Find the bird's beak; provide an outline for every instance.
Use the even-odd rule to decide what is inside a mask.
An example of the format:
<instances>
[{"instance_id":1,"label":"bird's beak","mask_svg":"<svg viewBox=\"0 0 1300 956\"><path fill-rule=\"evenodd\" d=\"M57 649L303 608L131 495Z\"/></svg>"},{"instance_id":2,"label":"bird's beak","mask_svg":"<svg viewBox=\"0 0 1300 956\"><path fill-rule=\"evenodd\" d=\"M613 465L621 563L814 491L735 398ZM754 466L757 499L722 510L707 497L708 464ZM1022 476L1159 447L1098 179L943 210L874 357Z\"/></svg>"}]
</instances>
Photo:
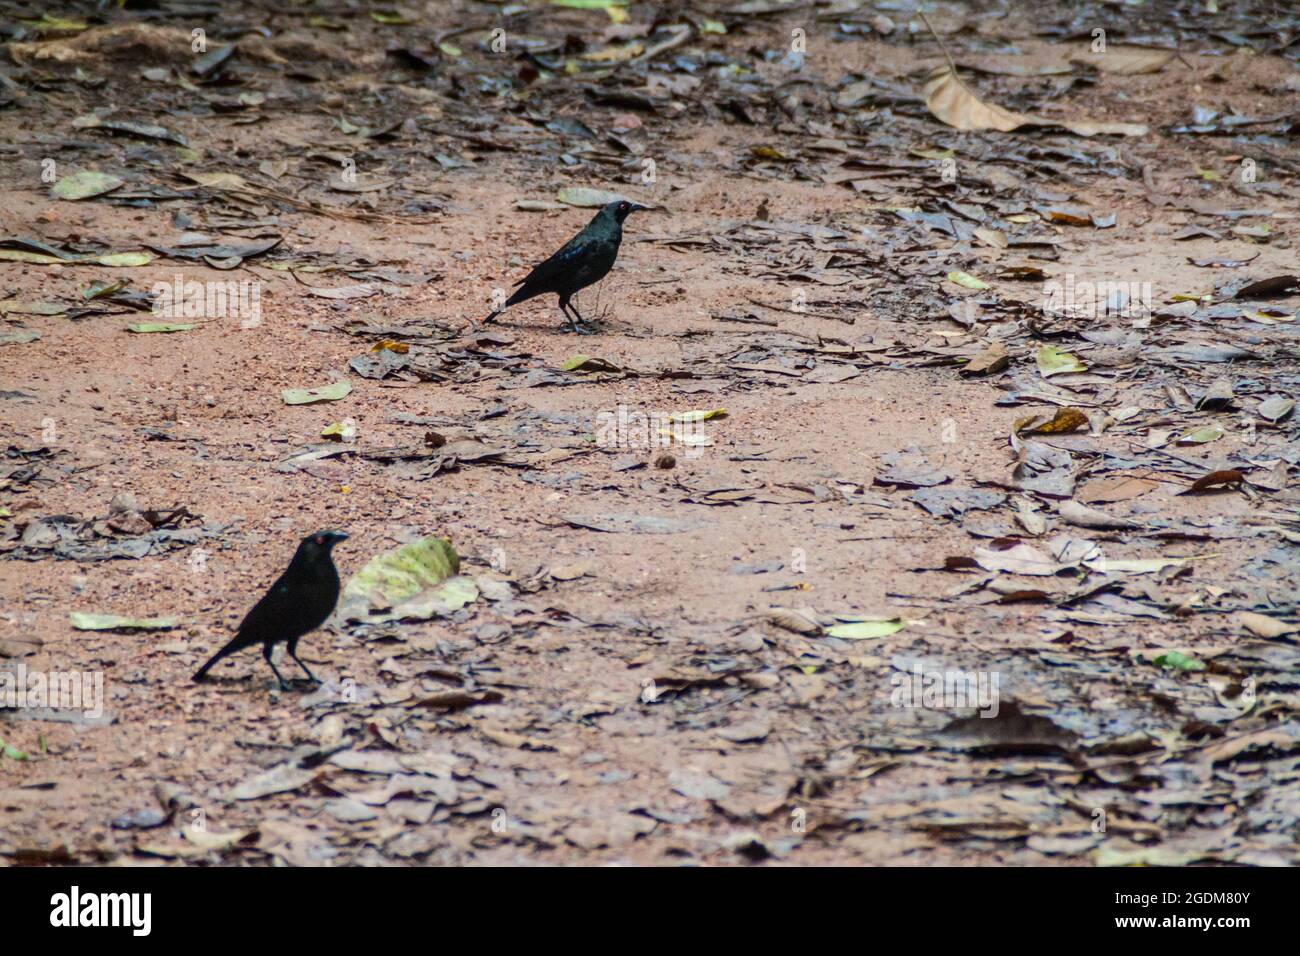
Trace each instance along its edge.
<instances>
[{"instance_id":1,"label":"bird's beak","mask_svg":"<svg viewBox=\"0 0 1300 956\"><path fill-rule=\"evenodd\" d=\"M645 205L633 202L630 206L629 212L636 211L648 211L652 209L652 207Z\"/></svg>"},{"instance_id":2,"label":"bird's beak","mask_svg":"<svg viewBox=\"0 0 1300 956\"><path fill-rule=\"evenodd\" d=\"M349 536L346 532L330 532L329 537L332 542L336 543L347 540Z\"/></svg>"}]
</instances>

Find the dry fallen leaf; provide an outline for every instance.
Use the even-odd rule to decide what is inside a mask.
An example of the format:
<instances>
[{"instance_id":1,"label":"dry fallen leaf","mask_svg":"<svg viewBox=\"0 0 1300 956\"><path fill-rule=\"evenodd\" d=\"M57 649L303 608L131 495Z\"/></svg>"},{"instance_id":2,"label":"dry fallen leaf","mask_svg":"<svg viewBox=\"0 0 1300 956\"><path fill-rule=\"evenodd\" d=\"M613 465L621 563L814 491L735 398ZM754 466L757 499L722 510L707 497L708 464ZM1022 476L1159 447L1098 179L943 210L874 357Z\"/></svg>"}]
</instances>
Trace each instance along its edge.
<instances>
[{"instance_id":1,"label":"dry fallen leaf","mask_svg":"<svg viewBox=\"0 0 1300 956\"><path fill-rule=\"evenodd\" d=\"M935 69L925 84L924 93L927 107L934 116L946 124L960 130L995 130L1010 132L1025 126L1060 127L1081 136L1105 135L1144 136L1149 128L1141 124L1100 122L1088 120L1069 121L1053 119L1014 112L981 100L963 83L952 64Z\"/></svg>"},{"instance_id":2,"label":"dry fallen leaf","mask_svg":"<svg viewBox=\"0 0 1300 956\"><path fill-rule=\"evenodd\" d=\"M1138 528L1137 524L1125 518L1110 515L1098 509L1088 507L1072 500L1061 502L1058 508L1058 513L1069 525L1099 530L1124 530Z\"/></svg>"},{"instance_id":3,"label":"dry fallen leaf","mask_svg":"<svg viewBox=\"0 0 1300 956\"><path fill-rule=\"evenodd\" d=\"M273 794L289 792L299 789L312 780L316 774L314 770L301 768L291 763L283 763L243 781L229 792L229 798L233 800L250 800L262 798Z\"/></svg>"},{"instance_id":4,"label":"dry fallen leaf","mask_svg":"<svg viewBox=\"0 0 1300 956\"><path fill-rule=\"evenodd\" d=\"M815 635L822 633L822 627L816 620L810 609L794 609L774 606L767 613L768 622L780 628L804 635Z\"/></svg>"},{"instance_id":5,"label":"dry fallen leaf","mask_svg":"<svg viewBox=\"0 0 1300 956\"><path fill-rule=\"evenodd\" d=\"M1133 46L1108 46L1105 51L1095 53L1090 50L1076 54L1070 58L1070 62L1083 64L1096 68L1099 72L1120 75L1137 75L1157 73L1175 57L1174 51Z\"/></svg>"},{"instance_id":6,"label":"dry fallen leaf","mask_svg":"<svg viewBox=\"0 0 1300 956\"><path fill-rule=\"evenodd\" d=\"M1225 487L1231 485L1240 486L1245 479L1244 474L1240 471L1233 469L1212 472L1198 479L1187 489L1179 494L1188 494L1201 492L1212 488Z\"/></svg>"},{"instance_id":7,"label":"dry fallen leaf","mask_svg":"<svg viewBox=\"0 0 1300 956\"><path fill-rule=\"evenodd\" d=\"M1045 378L1058 374L1082 372L1087 371L1087 367L1077 356L1051 345L1042 345L1036 354L1036 362L1041 375Z\"/></svg>"},{"instance_id":8,"label":"dry fallen leaf","mask_svg":"<svg viewBox=\"0 0 1300 956\"><path fill-rule=\"evenodd\" d=\"M927 80L924 90L927 107L934 116L946 124L960 130L983 130L992 129L1008 132L1015 130L1029 123L1029 117L997 106L984 103L964 84L951 66L944 66L935 70Z\"/></svg>"},{"instance_id":9,"label":"dry fallen leaf","mask_svg":"<svg viewBox=\"0 0 1300 956\"><path fill-rule=\"evenodd\" d=\"M1094 504L1131 500L1160 487L1160 482L1150 478L1124 475L1110 477L1105 477L1090 482L1080 490L1077 497L1085 503Z\"/></svg>"},{"instance_id":10,"label":"dry fallen leaf","mask_svg":"<svg viewBox=\"0 0 1300 956\"><path fill-rule=\"evenodd\" d=\"M1255 635L1267 638L1273 638L1292 633L1300 630L1300 625L1293 624L1265 615L1253 612L1240 612L1237 618L1239 624Z\"/></svg>"},{"instance_id":11,"label":"dry fallen leaf","mask_svg":"<svg viewBox=\"0 0 1300 956\"><path fill-rule=\"evenodd\" d=\"M1001 342L995 342L974 356L960 371L962 375L980 375L991 374L1004 370L1009 364L1009 357L1006 346Z\"/></svg>"},{"instance_id":12,"label":"dry fallen leaf","mask_svg":"<svg viewBox=\"0 0 1300 956\"><path fill-rule=\"evenodd\" d=\"M1043 434L1063 434L1087 427L1089 423L1088 415L1078 408L1066 407L1058 409L1050 420L1044 420L1045 416L1039 415L1028 416L1016 421L1013 430L1016 434L1028 435Z\"/></svg>"},{"instance_id":13,"label":"dry fallen leaf","mask_svg":"<svg viewBox=\"0 0 1300 956\"><path fill-rule=\"evenodd\" d=\"M1055 575L1067 567L1036 548L1022 543L1002 551L980 548L975 548L974 557L979 566L985 570L990 571L1032 575Z\"/></svg>"}]
</instances>

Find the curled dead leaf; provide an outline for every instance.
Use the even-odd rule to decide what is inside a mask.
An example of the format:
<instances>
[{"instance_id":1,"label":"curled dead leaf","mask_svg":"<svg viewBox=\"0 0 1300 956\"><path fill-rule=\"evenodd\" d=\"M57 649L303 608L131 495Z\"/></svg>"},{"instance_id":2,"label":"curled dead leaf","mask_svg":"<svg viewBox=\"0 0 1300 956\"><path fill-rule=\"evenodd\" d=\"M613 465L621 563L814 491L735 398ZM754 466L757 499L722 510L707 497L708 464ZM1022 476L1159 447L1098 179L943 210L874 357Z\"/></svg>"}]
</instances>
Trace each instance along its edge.
<instances>
[{"instance_id":1,"label":"curled dead leaf","mask_svg":"<svg viewBox=\"0 0 1300 956\"><path fill-rule=\"evenodd\" d=\"M1139 527L1136 523L1121 517L1110 515L1100 510L1086 506L1072 500L1067 500L1058 505L1058 513L1069 525L1099 530L1125 530Z\"/></svg>"},{"instance_id":2,"label":"curled dead leaf","mask_svg":"<svg viewBox=\"0 0 1300 956\"><path fill-rule=\"evenodd\" d=\"M1300 631L1300 626L1265 615L1253 612L1241 612L1237 618L1238 623L1248 631L1260 637L1273 638Z\"/></svg>"},{"instance_id":3,"label":"curled dead leaf","mask_svg":"<svg viewBox=\"0 0 1300 956\"><path fill-rule=\"evenodd\" d=\"M970 376L992 374L1003 370L1008 367L1010 361L1006 346L1001 342L994 342L971 359L960 371L962 375Z\"/></svg>"},{"instance_id":4,"label":"curled dead leaf","mask_svg":"<svg viewBox=\"0 0 1300 956\"><path fill-rule=\"evenodd\" d=\"M962 82L954 69L946 65L933 71L925 84L924 91L927 107L934 116L944 123L960 130L983 130L992 129L1008 132L1016 130L1028 122L1028 117L982 101Z\"/></svg>"},{"instance_id":5,"label":"curled dead leaf","mask_svg":"<svg viewBox=\"0 0 1300 956\"><path fill-rule=\"evenodd\" d=\"M1232 485L1239 487L1245 481L1245 476L1241 471L1233 469L1214 471L1198 479L1187 489L1179 494L1189 494L1202 492L1214 488L1226 487Z\"/></svg>"},{"instance_id":6,"label":"curled dead leaf","mask_svg":"<svg viewBox=\"0 0 1300 956\"><path fill-rule=\"evenodd\" d=\"M923 89L927 107L939 121L960 130L995 130L1010 132L1025 126L1049 126L1060 127L1083 137L1106 134L1132 136L1143 136L1149 128L1141 124L1100 122L1089 120L1065 121L1014 112L980 100L960 79L952 65L945 65L932 72Z\"/></svg>"},{"instance_id":7,"label":"curled dead leaf","mask_svg":"<svg viewBox=\"0 0 1300 956\"><path fill-rule=\"evenodd\" d=\"M1081 52L1071 57L1070 62L1090 66L1103 73L1128 76L1154 73L1158 72L1174 58L1175 51L1134 46L1110 46L1103 52Z\"/></svg>"},{"instance_id":8,"label":"curled dead leaf","mask_svg":"<svg viewBox=\"0 0 1300 956\"><path fill-rule=\"evenodd\" d=\"M1044 416L1038 415L1030 416L1017 420L1013 429L1016 434L1028 435L1043 434L1063 434L1087 427L1089 423L1088 415L1077 407L1059 408L1050 420L1044 421Z\"/></svg>"}]
</instances>

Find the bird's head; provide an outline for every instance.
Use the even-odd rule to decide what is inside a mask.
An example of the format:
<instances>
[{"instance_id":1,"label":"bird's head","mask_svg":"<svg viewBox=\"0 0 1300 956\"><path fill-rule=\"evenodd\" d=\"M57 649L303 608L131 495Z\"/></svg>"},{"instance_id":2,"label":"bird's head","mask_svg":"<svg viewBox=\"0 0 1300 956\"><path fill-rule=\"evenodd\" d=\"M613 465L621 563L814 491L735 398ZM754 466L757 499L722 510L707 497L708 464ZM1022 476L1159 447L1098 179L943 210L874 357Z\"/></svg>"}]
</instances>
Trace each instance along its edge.
<instances>
[{"instance_id":1,"label":"bird's head","mask_svg":"<svg viewBox=\"0 0 1300 956\"><path fill-rule=\"evenodd\" d=\"M613 217L615 221L621 224L632 211L640 211L649 209L649 207L638 203L627 200L619 200L609 203L605 208L606 212Z\"/></svg>"},{"instance_id":2,"label":"bird's head","mask_svg":"<svg viewBox=\"0 0 1300 956\"><path fill-rule=\"evenodd\" d=\"M320 554L329 555L336 544L347 539L348 535L344 532L327 530L322 530L312 533L304 538L301 545L304 550Z\"/></svg>"}]
</instances>

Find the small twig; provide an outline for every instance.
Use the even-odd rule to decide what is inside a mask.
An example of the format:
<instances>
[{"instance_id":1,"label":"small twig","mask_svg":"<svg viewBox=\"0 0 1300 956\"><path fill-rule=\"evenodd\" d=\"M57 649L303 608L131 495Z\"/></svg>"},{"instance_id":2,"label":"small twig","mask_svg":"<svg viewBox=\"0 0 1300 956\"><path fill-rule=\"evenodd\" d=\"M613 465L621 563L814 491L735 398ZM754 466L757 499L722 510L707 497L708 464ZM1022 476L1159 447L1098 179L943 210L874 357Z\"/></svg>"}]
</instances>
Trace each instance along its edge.
<instances>
[{"instance_id":1,"label":"small twig","mask_svg":"<svg viewBox=\"0 0 1300 956\"><path fill-rule=\"evenodd\" d=\"M849 325L853 325L857 322L855 317L846 318L831 314L775 305L747 296L746 300L755 305L777 311L800 315L804 315L838 321Z\"/></svg>"},{"instance_id":2,"label":"small twig","mask_svg":"<svg viewBox=\"0 0 1300 956\"><path fill-rule=\"evenodd\" d=\"M760 317L721 314L710 317L718 321L726 321L771 327L778 327L778 322L774 319L764 319Z\"/></svg>"},{"instance_id":3,"label":"small twig","mask_svg":"<svg viewBox=\"0 0 1300 956\"><path fill-rule=\"evenodd\" d=\"M946 46L933 27L924 12L923 7L918 7L918 13L929 31L938 44L946 59L949 67L955 76L957 73L957 67Z\"/></svg>"},{"instance_id":4,"label":"small twig","mask_svg":"<svg viewBox=\"0 0 1300 956\"><path fill-rule=\"evenodd\" d=\"M669 27L670 38L654 46L645 48L641 54L626 61L625 64L643 64L660 55L686 43L693 36L694 30L688 25L681 23L676 31Z\"/></svg>"},{"instance_id":5,"label":"small twig","mask_svg":"<svg viewBox=\"0 0 1300 956\"><path fill-rule=\"evenodd\" d=\"M439 46L444 42L452 37L471 32L483 30L487 30L493 25L493 21L488 20L483 22L454 28L435 35L434 40L435 47Z\"/></svg>"},{"instance_id":6,"label":"small twig","mask_svg":"<svg viewBox=\"0 0 1300 956\"><path fill-rule=\"evenodd\" d=\"M1136 442L1127 438L1123 438L1124 441L1136 450L1140 449L1141 451L1152 452L1163 455L1190 466L1194 468L1199 472L1205 470L1207 466L1204 462L1199 462L1173 453L1161 448L1154 448L1145 446L1141 446Z\"/></svg>"}]
</instances>

